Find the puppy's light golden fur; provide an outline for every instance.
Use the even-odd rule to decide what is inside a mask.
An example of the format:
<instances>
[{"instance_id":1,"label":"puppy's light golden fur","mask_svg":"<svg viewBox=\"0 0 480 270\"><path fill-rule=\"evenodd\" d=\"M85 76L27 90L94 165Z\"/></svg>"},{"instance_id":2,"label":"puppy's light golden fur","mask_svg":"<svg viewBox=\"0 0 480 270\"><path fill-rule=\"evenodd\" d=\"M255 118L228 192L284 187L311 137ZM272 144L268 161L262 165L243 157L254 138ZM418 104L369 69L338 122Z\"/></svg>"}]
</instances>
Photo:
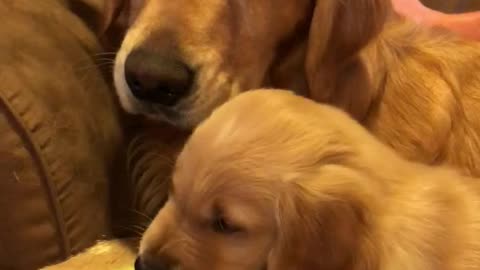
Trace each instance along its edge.
<instances>
[{"instance_id":1,"label":"puppy's light golden fur","mask_svg":"<svg viewBox=\"0 0 480 270\"><path fill-rule=\"evenodd\" d=\"M480 269L480 196L478 183L449 169L429 167L405 160L378 140L345 113L333 107L318 104L285 91L273 90L259 90L242 94L222 106L195 131L179 157L174 176L170 199L147 230L141 242L140 251L141 259L153 266L162 262L170 262L170 269L289 270L405 270L455 270Z\"/></svg>"},{"instance_id":2,"label":"puppy's light golden fur","mask_svg":"<svg viewBox=\"0 0 480 270\"><path fill-rule=\"evenodd\" d=\"M136 250L138 243L138 239L115 239L117 240L100 241L96 245L73 257L61 263L42 268L41 270L134 270L134 263L136 256Z\"/></svg>"},{"instance_id":3,"label":"puppy's light golden fur","mask_svg":"<svg viewBox=\"0 0 480 270\"><path fill-rule=\"evenodd\" d=\"M194 127L219 105L241 92L266 86L291 90L321 102L332 104L344 109L370 129L380 139L393 147L405 157L431 164L447 164L455 166L473 175L480 176L480 167L474 165L480 163L480 77L480 46L476 43L462 40L442 31L424 29L404 21L393 14L389 0L229 0L130 0L142 8L129 30L118 54L115 72L117 91L124 107L130 112L146 114L185 127ZM155 51L171 50L196 71L196 80L190 96L181 101L174 109L180 117L173 119L141 103L131 95L124 78L124 63L128 54L135 48L148 48Z\"/></svg>"}]
</instances>

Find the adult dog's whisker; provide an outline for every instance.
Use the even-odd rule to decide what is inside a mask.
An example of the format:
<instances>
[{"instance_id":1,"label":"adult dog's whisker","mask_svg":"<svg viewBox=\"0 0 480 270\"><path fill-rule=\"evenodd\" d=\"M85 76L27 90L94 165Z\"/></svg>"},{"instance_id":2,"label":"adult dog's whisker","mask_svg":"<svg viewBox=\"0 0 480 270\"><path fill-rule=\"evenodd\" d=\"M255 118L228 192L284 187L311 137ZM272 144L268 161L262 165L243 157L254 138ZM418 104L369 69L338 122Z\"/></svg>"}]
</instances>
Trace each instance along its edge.
<instances>
[{"instance_id":1,"label":"adult dog's whisker","mask_svg":"<svg viewBox=\"0 0 480 270\"><path fill-rule=\"evenodd\" d=\"M113 68L113 67L112 63L102 63L100 64L92 65L81 67L76 68L76 71L80 72L82 71L86 71L97 68L103 68L107 67Z\"/></svg>"},{"instance_id":2,"label":"adult dog's whisker","mask_svg":"<svg viewBox=\"0 0 480 270\"><path fill-rule=\"evenodd\" d=\"M96 61L108 61L113 63L116 61L114 59L108 58L98 58L94 61L98 62Z\"/></svg>"}]
</instances>

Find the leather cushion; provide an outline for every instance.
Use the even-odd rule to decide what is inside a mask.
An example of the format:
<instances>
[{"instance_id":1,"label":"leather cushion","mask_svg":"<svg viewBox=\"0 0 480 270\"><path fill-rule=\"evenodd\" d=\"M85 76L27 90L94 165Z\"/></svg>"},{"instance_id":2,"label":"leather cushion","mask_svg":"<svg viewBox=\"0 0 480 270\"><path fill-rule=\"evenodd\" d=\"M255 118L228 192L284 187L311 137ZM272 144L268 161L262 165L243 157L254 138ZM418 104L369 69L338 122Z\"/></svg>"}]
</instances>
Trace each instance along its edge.
<instances>
[{"instance_id":1,"label":"leather cushion","mask_svg":"<svg viewBox=\"0 0 480 270\"><path fill-rule=\"evenodd\" d=\"M0 30L0 217L0 269L36 269L43 265L63 259L89 246L96 240L110 234L109 181L121 181L113 175L121 162L122 133L116 104L111 90L95 63L93 55L100 51L96 38L80 18L69 11L64 3L54 0L33 1L29 0L0 1L0 17L4 18Z\"/></svg>"}]
</instances>

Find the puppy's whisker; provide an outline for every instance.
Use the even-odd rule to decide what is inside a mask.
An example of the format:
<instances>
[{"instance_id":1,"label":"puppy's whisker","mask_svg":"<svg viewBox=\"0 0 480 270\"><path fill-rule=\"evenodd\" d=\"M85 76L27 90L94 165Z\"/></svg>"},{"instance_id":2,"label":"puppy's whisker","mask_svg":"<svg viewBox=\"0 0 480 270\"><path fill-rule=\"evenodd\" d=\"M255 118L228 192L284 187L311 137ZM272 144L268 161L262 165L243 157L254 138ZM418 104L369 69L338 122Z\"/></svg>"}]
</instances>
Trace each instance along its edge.
<instances>
[{"instance_id":1,"label":"puppy's whisker","mask_svg":"<svg viewBox=\"0 0 480 270\"><path fill-rule=\"evenodd\" d=\"M135 229L142 234L144 233L148 226L147 225L143 225L137 224L139 225L131 225L131 227Z\"/></svg>"},{"instance_id":2,"label":"puppy's whisker","mask_svg":"<svg viewBox=\"0 0 480 270\"><path fill-rule=\"evenodd\" d=\"M158 160L154 161L150 160L142 160L135 164L129 164L128 168L132 168L131 169L130 177L132 178L132 185L139 187L149 187L151 184L156 182L160 178L158 176L165 177L169 175L164 171L174 166L167 163L162 163L163 166L157 166Z\"/></svg>"},{"instance_id":3,"label":"puppy's whisker","mask_svg":"<svg viewBox=\"0 0 480 270\"><path fill-rule=\"evenodd\" d=\"M144 218L149 222L150 222L154 219L153 218L142 212L138 210L132 208L128 210L131 211L131 212L136 214Z\"/></svg>"},{"instance_id":4,"label":"puppy's whisker","mask_svg":"<svg viewBox=\"0 0 480 270\"><path fill-rule=\"evenodd\" d=\"M165 146L155 141L150 137L145 135L146 136L139 136L133 139L130 145L128 150L129 162L140 159L145 159L144 153L151 153L148 157L153 157L162 158L163 161L167 161L173 164L174 160L171 157L157 153L158 152L150 151L153 149L165 149Z\"/></svg>"},{"instance_id":5,"label":"puppy's whisker","mask_svg":"<svg viewBox=\"0 0 480 270\"><path fill-rule=\"evenodd\" d=\"M170 165L174 165L175 161L174 159L169 156L164 155L157 153L153 153L152 156L153 157L157 160L160 160L166 162Z\"/></svg>"},{"instance_id":6,"label":"puppy's whisker","mask_svg":"<svg viewBox=\"0 0 480 270\"><path fill-rule=\"evenodd\" d=\"M103 52L101 53L96 53L93 55L98 56L102 56L106 55L110 56L111 55L113 56L117 54L117 52Z\"/></svg>"},{"instance_id":7,"label":"puppy's whisker","mask_svg":"<svg viewBox=\"0 0 480 270\"><path fill-rule=\"evenodd\" d=\"M115 62L115 59L111 57L98 57L94 58L96 61L107 60L113 62Z\"/></svg>"},{"instance_id":8,"label":"puppy's whisker","mask_svg":"<svg viewBox=\"0 0 480 270\"><path fill-rule=\"evenodd\" d=\"M165 177L162 179L157 178L159 177L154 177L149 180L149 184L143 185L148 187L148 191L140 190L134 194L134 200L136 208L145 209L153 209L152 212L157 213L161 209L165 202L168 196L167 192L170 184L170 177Z\"/></svg>"},{"instance_id":9,"label":"puppy's whisker","mask_svg":"<svg viewBox=\"0 0 480 270\"><path fill-rule=\"evenodd\" d=\"M128 226L116 224L114 227L125 230L134 234L134 236L141 237L143 235L144 231L145 230L140 230L137 228L130 226Z\"/></svg>"},{"instance_id":10,"label":"puppy's whisker","mask_svg":"<svg viewBox=\"0 0 480 270\"><path fill-rule=\"evenodd\" d=\"M98 59L94 62L97 63L106 63L104 62L109 63L115 64L115 61L111 59L105 58L101 58L103 59Z\"/></svg>"},{"instance_id":11,"label":"puppy's whisker","mask_svg":"<svg viewBox=\"0 0 480 270\"><path fill-rule=\"evenodd\" d=\"M150 193L155 195L150 197L145 203L146 205L150 206L151 209L153 204L156 211L154 212L158 212L161 209L168 197L168 191L170 183L171 178L167 176L167 178L162 179L161 183L153 187Z\"/></svg>"}]
</instances>

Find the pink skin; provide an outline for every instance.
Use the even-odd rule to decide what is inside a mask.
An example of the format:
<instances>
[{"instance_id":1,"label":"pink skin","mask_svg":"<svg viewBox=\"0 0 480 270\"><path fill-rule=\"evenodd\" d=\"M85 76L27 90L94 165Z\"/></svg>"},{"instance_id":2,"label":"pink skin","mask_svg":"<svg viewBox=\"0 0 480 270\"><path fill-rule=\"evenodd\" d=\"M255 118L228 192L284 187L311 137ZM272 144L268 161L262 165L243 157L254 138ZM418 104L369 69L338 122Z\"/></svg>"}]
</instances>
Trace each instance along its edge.
<instances>
[{"instance_id":1,"label":"pink skin","mask_svg":"<svg viewBox=\"0 0 480 270\"><path fill-rule=\"evenodd\" d=\"M480 12L474 12L455 14L447 14L433 10L425 6L418 0L392 0L393 6L397 13L406 17L417 23L432 27L442 27L450 30L465 38L480 41Z\"/></svg>"}]
</instances>

